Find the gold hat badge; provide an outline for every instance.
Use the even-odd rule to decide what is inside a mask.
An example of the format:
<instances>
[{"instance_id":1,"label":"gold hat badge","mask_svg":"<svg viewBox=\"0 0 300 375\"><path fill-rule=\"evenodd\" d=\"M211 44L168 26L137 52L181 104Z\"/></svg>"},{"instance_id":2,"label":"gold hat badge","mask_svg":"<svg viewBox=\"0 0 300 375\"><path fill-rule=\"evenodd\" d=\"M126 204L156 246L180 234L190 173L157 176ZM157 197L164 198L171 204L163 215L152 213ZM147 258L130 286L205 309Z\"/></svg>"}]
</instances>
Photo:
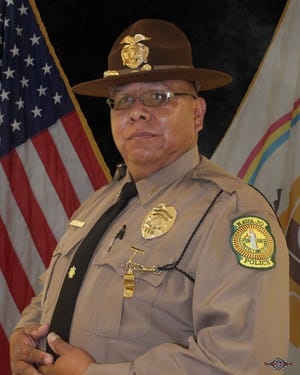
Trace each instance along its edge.
<instances>
[{"instance_id":1,"label":"gold hat badge","mask_svg":"<svg viewBox=\"0 0 300 375\"><path fill-rule=\"evenodd\" d=\"M132 37L129 35L125 36L119 44L125 44L121 51L121 56L123 65L128 67L132 69L136 69L138 67L142 64L144 64L141 69L144 70L150 70L152 69L151 65L147 64L149 53L149 48L144 44L139 42L151 39L150 37L147 37L141 34L136 34Z\"/></svg>"}]
</instances>

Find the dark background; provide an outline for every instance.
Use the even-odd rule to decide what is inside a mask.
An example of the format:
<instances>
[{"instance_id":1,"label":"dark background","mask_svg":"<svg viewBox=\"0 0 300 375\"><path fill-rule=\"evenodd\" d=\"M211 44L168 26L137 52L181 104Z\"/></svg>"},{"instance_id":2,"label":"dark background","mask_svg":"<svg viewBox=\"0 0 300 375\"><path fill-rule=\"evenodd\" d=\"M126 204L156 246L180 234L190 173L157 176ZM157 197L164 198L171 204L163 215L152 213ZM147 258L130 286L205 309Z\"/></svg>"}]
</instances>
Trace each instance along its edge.
<instances>
[{"instance_id":1,"label":"dark background","mask_svg":"<svg viewBox=\"0 0 300 375\"><path fill-rule=\"evenodd\" d=\"M185 32L193 46L194 66L222 70L232 75L233 83L226 87L213 91L202 93L208 105L204 129L199 136L199 150L209 158L221 140L231 122L246 91L253 78L270 42L287 0L217 0L185 2L132 0L123 1L115 0L36 0L36 4L60 62L71 85L84 81L100 77L107 68L107 57L114 41L122 31L137 20L143 18L162 18L173 22ZM121 160L112 140L109 123L109 112L104 99L83 97L77 96L78 100L105 160L112 173L115 168L115 164ZM252 121L256 121L254 112Z\"/></svg>"}]
</instances>

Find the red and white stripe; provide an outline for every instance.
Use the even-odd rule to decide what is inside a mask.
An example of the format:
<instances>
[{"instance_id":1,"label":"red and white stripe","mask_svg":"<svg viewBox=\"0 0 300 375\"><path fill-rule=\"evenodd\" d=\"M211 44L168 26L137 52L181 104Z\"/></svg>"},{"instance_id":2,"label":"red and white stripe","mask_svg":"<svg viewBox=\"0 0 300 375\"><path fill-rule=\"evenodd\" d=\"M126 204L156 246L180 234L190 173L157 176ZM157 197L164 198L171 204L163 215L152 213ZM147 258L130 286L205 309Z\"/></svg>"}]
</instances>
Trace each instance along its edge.
<instances>
[{"instance_id":1,"label":"red and white stripe","mask_svg":"<svg viewBox=\"0 0 300 375\"><path fill-rule=\"evenodd\" d=\"M91 146L93 141L80 121L78 114L74 111L56 122L53 126L43 131L0 159L0 236L1 240L0 261L0 336L1 358L4 358L5 364L0 361L3 374L9 374L8 357L8 338L22 311L40 289L40 285L38 279L48 265L53 251L59 239L62 235L70 217L74 211L94 190L107 183L109 174L104 163Z\"/></svg>"}]
</instances>

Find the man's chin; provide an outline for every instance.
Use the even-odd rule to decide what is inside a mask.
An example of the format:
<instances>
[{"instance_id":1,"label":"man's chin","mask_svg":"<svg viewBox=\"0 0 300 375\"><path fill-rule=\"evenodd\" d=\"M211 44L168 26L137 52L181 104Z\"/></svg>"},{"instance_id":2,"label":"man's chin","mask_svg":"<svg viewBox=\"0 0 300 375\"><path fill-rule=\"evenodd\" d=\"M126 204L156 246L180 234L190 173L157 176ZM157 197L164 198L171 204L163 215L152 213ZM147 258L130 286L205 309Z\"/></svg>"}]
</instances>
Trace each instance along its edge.
<instances>
[{"instance_id":1,"label":"man's chin","mask_svg":"<svg viewBox=\"0 0 300 375\"><path fill-rule=\"evenodd\" d=\"M157 160L159 160L157 153L153 153L153 149L148 149L146 147L142 148L136 149L130 153L129 158L134 164L141 165L150 165L155 164Z\"/></svg>"}]
</instances>

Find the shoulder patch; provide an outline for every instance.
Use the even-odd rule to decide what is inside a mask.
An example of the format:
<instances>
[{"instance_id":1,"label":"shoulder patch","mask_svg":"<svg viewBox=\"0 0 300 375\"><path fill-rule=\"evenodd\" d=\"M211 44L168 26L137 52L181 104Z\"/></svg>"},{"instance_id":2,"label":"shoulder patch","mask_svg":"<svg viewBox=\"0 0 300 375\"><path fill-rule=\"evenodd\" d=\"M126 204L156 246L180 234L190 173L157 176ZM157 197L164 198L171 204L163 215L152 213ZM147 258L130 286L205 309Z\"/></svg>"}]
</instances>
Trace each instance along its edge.
<instances>
[{"instance_id":1,"label":"shoulder patch","mask_svg":"<svg viewBox=\"0 0 300 375\"><path fill-rule=\"evenodd\" d=\"M232 229L230 240L232 248L236 256L238 263L244 267L264 270L273 268L275 265L275 242L268 222L259 217L251 216L244 216L233 220L231 225Z\"/></svg>"}]
</instances>

